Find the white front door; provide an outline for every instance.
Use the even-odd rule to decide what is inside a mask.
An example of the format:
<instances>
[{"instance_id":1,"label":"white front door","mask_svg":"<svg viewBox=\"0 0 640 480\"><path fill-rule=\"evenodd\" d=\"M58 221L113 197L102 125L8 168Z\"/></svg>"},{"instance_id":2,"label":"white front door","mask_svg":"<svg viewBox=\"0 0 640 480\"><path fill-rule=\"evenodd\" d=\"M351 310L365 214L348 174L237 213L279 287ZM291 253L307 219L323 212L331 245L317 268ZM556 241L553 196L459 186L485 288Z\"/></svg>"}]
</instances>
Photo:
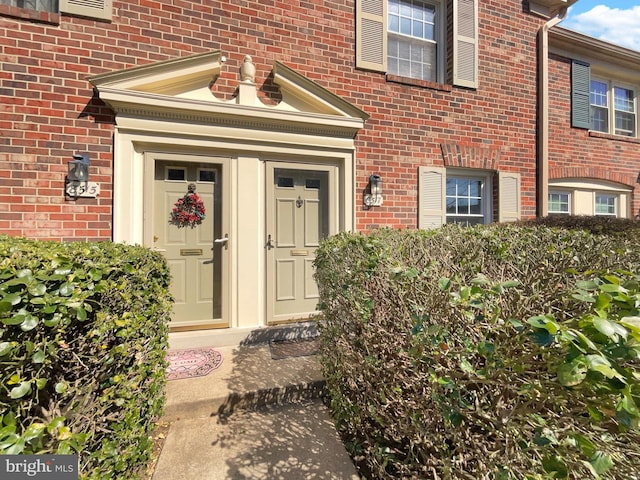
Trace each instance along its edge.
<instances>
[{"instance_id":1,"label":"white front door","mask_svg":"<svg viewBox=\"0 0 640 480\"><path fill-rule=\"evenodd\" d=\"M172 330L180 330L229 327L224 302L226 294L225 283L228 241L223 204L223 190L224 161L192 157L164 155L153 159L153 197L152 246L165 256L172 276L171 290L174 300L174 306L171 325Z\"/></svg>"},{"instance_id":2,"label":"white front door","mask_svg":"<svg viewBox=\"0 0 640 480\"><path fill-rule=\"evenodd\" d=\"M271 323L308 318L317 314L318 291L313 275L314 271L313 264L316 249L319 245L320 240L336 232L335 178L336 172L335 167L329 166L267 162L267 216L265 246L267 253L267 321Z\"/></svg>"}]
</instances>

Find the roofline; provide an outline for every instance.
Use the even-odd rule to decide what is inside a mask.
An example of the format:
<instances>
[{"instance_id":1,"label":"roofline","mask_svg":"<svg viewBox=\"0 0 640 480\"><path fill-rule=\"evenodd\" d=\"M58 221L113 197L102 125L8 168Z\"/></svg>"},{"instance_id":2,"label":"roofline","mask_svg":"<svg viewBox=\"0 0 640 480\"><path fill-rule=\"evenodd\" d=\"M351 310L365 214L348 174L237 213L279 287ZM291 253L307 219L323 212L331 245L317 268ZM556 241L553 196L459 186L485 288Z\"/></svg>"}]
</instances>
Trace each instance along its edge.
<instances>
[{"instance_id":1,"label":"roofline","mask_svg":"<svg viewBox=\"0 0 640 480\"><path fill-rule=\"evenodd\" d=\"M556 26L549 30L549 37L551 50L555 52L562 51L567 51L576 54L585 58L600 58L610 63L630 65L631 64L640 68L640 52L602 40L562 27Z\"/></svg>"}]
</instances>

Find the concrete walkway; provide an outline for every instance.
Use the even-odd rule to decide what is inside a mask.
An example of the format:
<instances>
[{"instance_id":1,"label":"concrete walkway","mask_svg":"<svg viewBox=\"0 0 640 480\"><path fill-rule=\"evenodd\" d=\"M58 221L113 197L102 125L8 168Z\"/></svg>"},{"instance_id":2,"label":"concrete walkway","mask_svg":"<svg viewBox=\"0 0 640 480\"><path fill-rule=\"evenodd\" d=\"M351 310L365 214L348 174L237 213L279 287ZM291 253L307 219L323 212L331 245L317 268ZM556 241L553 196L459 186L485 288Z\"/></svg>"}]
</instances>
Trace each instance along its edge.
<instances>
[{"instance_id":1,"label":"concrete walkway","mask_svg":"<svg viewBox=\"0 0 640 480\"><path fill-rule=\"evenodd\" d=\"M207 376L169 381L167 387L167 403L163 420L171 424L153 476L153 480L245 480L360 479L340 440L328 411L320 398L325 390L317 356L295 357L278 360L272 360L268 340L274 338L294 338L312 335L314 329L304 324L292 327L255 330L233 346L217 346L215 338L211 344L224 355L222 365ZM184 337L170 340L173 348L187 348L195 344ZM217 342L226 343L221 336Z\"/></svg>"}]
</instances>

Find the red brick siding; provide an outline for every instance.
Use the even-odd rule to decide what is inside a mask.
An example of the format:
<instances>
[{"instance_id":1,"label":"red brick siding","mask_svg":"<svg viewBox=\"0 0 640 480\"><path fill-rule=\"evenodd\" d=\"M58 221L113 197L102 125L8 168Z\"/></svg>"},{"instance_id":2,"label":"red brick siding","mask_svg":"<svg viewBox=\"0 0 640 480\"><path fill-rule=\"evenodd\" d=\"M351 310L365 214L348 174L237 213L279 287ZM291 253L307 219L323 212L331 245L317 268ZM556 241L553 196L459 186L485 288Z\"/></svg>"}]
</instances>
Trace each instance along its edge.
<instances>
[{"instance_id":1,"label":"red brick siding","mask_svg":"<svg viewBox=\"0 0 640 480\"><path fill-rule=\"evenodd\" d=\"M59 15L59 25L0 16L0 173L0 231L11 234L54 239L110 239L113 203L111 190L113 117L94 96L86 77L128 67L218 49L229 58L214 88L216 96L227 99L233 94L240 62L245 54L251 55L257 67L257 84L265 83L274 60L281 61L372 115L357 138L356 193L356 227L361 230L376 226L417 227L417 166L444 164L442 145L464 144L466 149L488 149L499 152L498 169L521 171L523 216L535 216L536 34L543 21L522 11L521 0L479 1L479 90L456 88L427 88L386 81L385 75L354 69L354 0L311 0L294 3L282 0L234 2L226 1L114 1L113 23ZM100 182L100 197L70 201L62 196L66 165L75 151L88 151L91 157L90 180ZM371 173L381 174L384 182L384 206L367 210L361 204L361 194Z\"/></svg>"},{"instance_id":2,"label":"red brick siding","mask_svg":"<svg viewBox=\"0 0 640 480\"><path fill-rule=\"evenodd\" d=\"M549 77L550 97L550 125L549 170L550 179L575 178L590 178L615 182L634 189L631 211L632 216L640 215L640 191L637 187L640 177L640 140L626 137L599 133L571 127L571 59L551 55Z\"/></svg>"}]
</instances>

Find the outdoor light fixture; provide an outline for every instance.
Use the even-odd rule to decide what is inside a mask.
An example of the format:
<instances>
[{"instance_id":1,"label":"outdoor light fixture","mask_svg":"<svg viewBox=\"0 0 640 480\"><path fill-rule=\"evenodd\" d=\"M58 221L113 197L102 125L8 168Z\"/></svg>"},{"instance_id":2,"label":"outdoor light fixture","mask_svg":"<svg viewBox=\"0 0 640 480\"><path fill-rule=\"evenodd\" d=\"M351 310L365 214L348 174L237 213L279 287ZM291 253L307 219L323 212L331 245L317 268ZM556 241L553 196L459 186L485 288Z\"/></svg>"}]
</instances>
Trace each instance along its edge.
<instances>
[{"instance_id":1,"label":"outdoor light fixture","mask_svg":"<svg viewBox=\"0 0 640 480\"><path fill-rule=\"evenodd\" d=\"M381 206L383 202L382 189L382 181L380 175L370 175L368 184L363 197L364 205L368 207L377 206Z\"/></svg>"},{"instance_id":2,"label":"outdoor light fixture","mask_svg":"<svg viewBox=\"0 0 640 480\"><path fill-rule=\"evenodd\" d=\"M73 158L74 160L68 163L68 173L67 177L69 182L88 182L89 178L89 174L88 170L90 162L89 158L87 153L83 154L73 154Z\"/></svg>"},{"instance_id":3,"label":"outdoor light fixture","mask_svg":"<svg viewBox=\"0 0 640 480\"><path fill-rule=\"evenodd\" d=\"M67 196L76 199L79 197L86 197L95 198L99 193L99 185L94 182L89 183L89 168L90 162L88 153L78 153L73 155L73 160L68 163L67 176L65 180L65 192Z\"/></svg>"}]
</instances>

